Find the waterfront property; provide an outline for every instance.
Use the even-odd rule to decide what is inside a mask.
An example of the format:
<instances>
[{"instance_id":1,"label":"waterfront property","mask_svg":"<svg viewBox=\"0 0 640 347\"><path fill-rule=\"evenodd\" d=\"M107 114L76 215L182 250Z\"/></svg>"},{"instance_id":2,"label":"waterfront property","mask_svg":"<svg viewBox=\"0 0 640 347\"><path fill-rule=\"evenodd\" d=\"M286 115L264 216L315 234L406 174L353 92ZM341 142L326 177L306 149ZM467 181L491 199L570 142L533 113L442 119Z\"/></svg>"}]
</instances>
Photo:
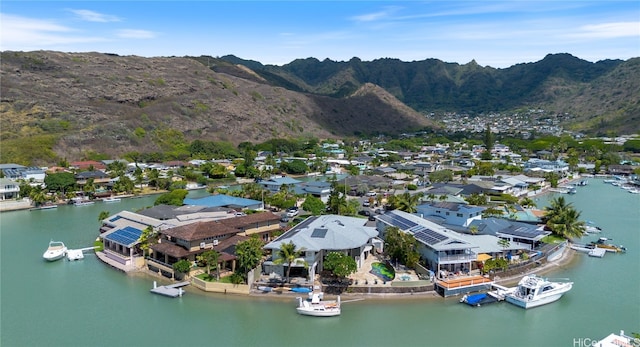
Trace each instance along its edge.
<instances>
[{"instance_id":1,"label":"waterfront property","mask_svg":"<svg viewBox=\"0 0 640 347\"><path fill-rule=\"evenodd\" d=\"M269 240L273 232L279 229L279 216L269 212L262 212L239 217L212 221L193 223L176 227L158 230L158 242L149 246L153 251L152 255L147 259L149 269L159 272L168 277L174 277L175 275L172 265L181 260L196 261L197 256L211 249L215 250L220 254L219 261L219 267L225 271L234 272L236 263L235 246L238 242L246 240L250 236L254 234L264 240Z\"/></svg>"},{"instance_id":2,"label":"waterfront property","mask_svg":"<svg viewBox=\"0 0 640 347\"><path fill-rule=\"evenodd\" d=\"M359 268L363 265L364 260L369 256L375 247L377 251L382 252L382 241L377 238L378 232L375 228L365 226L367 221L365 219L335 215L321 215L308 218L271 242L267 244L264 248L272 252L272 258L263 264L265 273L275 273L283 277L286 272L285 268L288 264L278 264L276 260L278 250L286 243L292 242L298 250L302 250L304 254L302 260L292 264L292 275L314 279L315 274L323 270L323 261L326 254L333 251L342 252L354 258ZM305 268L304 263L308 264L308 268Z\"/></svg>"}]
</instances>

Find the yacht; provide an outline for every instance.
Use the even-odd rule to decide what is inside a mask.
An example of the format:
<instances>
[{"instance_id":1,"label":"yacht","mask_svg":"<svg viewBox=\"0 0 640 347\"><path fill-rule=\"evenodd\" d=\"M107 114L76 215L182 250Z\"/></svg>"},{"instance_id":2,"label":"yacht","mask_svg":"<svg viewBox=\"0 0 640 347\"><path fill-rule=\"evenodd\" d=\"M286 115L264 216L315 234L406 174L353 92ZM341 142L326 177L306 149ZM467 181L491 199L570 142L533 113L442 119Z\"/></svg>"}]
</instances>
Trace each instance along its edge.
<instances>
[{"instance_id":1,"label":"yacht","mask_svg":"<svg viewBox=\"0 0 640 347\"><path fill-rule=\"evenodd\" d=\"M62 258L66 255L67 251L67 247L65 246L63 242L57 241L50 241L47 249L43 255L43 258L48 261L54 261Z\"/></svg>"},{"instance_id":2,"label":"yacht","mask_svg":"<svg viewBox=\"0 0 640 347\"><path fill-rule=\"evenodd\" d=\"M299 305L296 309L299 314L311 316L322 317L339 316L341 313L341 304L339 295L336 302L332 300L328 301L323 300L323 293L315 293L311 292L308 299L304 301L301 297L297 297Z\"/></svg>"},{"instance_id":3,"label":"yacht","mask_svg":"<svg viewBox=\"0 0 640 347\"><path fill-rule=\"evenodd\" d=\"M573 282L552 282L548 280L532 274L524 277L520 280L516 289L513 293L506 295L506 301L518 306L526 309L535 307L556 301L572 288Z\"/></svg>"}]
</instances>

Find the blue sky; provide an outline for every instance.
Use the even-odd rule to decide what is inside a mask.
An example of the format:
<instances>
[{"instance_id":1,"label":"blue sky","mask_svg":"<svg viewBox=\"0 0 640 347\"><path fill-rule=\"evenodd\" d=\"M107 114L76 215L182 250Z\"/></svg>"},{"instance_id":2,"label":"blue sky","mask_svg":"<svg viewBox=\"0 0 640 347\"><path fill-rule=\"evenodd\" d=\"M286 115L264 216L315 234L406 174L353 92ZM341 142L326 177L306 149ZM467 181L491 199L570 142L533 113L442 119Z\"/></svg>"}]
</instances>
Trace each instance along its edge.
<instances>
[{"instance_id":1,"label":"blue sky","mask_svg":"<svg viewBox=\"0 0 640 347\"><path fill-rule=\"evenodd\" d=\"M422 60L432 58L464 64L474 59L481 65L501 68L542 59L547 53L568 53L592 62L604 59L627 59L640 56L640 1L466 1L129 1L52 1L2 0L0 4L0 50L28 51L51 50L70 52L94 51L124 55L155 56L221 56L230 54L268 64L283 65L295 59L311 57L344 61L357 57L366 61L382 58L397 58L404 61Z\"/></svg>"}]
</instances>

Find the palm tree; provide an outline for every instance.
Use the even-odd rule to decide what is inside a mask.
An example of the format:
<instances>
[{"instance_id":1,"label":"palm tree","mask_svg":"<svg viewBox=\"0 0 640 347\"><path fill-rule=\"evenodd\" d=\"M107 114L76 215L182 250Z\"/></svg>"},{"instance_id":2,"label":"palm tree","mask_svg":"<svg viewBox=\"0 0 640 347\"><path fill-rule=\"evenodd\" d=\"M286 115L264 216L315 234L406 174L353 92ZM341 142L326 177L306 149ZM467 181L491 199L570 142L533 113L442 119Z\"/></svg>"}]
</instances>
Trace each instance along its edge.
<instances>
[{"instance_id":1,"label":"palm tree","mask_svg":"<svg viewBox=\"0 0 640 347\"><path fill-rule=\"evenodd\" d=\"M216 279L219 280L220 278L220 268L218 262L220 257L220 253L213 249L210 249L197 256L197 260L206 264L207 275L210 276L211 265L215 266L216 272Z\"/></svg>"},{"instance_id":2,"label":"palm tree","mask_svg":"<svg viewBox=\"0 0 640 347\"><path fill-rule=\"evenodd\" d=\"M413 195L412 196L409 192L405 192L397 197L396 206L397 204L397 209L410 213L418 212L416 208L421 198L421 193Z\"/></svg>"},{"instance_id":3,"label":"palm tree","mask_svg":"<svg viewBox=\"0 0 640 347\"><path fill-rule=\"evenodd\" d=\"M291 266L295 260L303 255L303 249L298 250L295 245L292 241L288 243L283 243L278 251L278 258L273 262L276 264L281 264L285 263L288 265L286 277L289 283ZM308 265L305 261L304 263L305 269Z\"/></svg>"},{"instance_id":4,"label":"palm tree","mask_svg":"<svg viewBox=\"0 0 640 347\"><path fill-rule=\"evenodd\" d=\"M584 235L586 229L585 222L579 220L581 214L582 213L574 209L571 203L566 203L565 198L561 196L552 200L549 207L544 208L546 212L544 218L546 221L546 226L555 234L567 238L578 238Z\"/></svg>"},{"instance_id":5,"label":"palm tree","mask_svg":"<svg viewBox=\"0 0 640 347\"><path fill-rule=\"evenodd\" d=\"M526 197L520 200L520 205L526 208L536 207L537 206L534 200L528 197Z\"/></svg>"}]
</instances>

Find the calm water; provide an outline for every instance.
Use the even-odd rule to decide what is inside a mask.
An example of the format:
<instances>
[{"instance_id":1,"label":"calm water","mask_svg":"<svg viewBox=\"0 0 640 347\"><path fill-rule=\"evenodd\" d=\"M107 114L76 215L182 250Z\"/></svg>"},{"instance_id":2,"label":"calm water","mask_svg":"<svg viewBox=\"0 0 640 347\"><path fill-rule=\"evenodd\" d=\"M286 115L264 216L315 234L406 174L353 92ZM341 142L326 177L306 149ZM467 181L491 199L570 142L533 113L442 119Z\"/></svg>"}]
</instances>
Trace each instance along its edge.
<instances>
[{"instance_id":1,"label":"calm water","mask_svg":"<svg viewBox=\"0 0 640 347\"><path fill-rule=\"evenodd\" d=\"M127 276L104 265L91 253L78 262L58 261L50 264L41 259L50 239L62 240L71 248L90 247L98 232L100 211L135 210L152 204L154 198L127 199L120 203L75 207L66 205L55 210L0 213L1 318L1 346L203 346L207 345L226 346L425 346L574 346L574 339L587 338L596 339L621 330L640 333L640 197L592 178L588 186L579 188L578 194L565 197L580 210L584 219L593 221L604 230L603 235L628 248L627 255L609 254L601 259L578 255L572 264L555 270L549 277L568 277L575 282L573 289L558 302L530 310L524 310L505 303L473 308L458 303L456 299L440 299L366 300L344 304L342 316L324 319L296 315L294 300L274 300L205 294L191 289L183 298L172 299L150 294L153 279L143 276ZM543 207L549 197L541 197L537 203Z\"/></svg>"}]
</instances>

